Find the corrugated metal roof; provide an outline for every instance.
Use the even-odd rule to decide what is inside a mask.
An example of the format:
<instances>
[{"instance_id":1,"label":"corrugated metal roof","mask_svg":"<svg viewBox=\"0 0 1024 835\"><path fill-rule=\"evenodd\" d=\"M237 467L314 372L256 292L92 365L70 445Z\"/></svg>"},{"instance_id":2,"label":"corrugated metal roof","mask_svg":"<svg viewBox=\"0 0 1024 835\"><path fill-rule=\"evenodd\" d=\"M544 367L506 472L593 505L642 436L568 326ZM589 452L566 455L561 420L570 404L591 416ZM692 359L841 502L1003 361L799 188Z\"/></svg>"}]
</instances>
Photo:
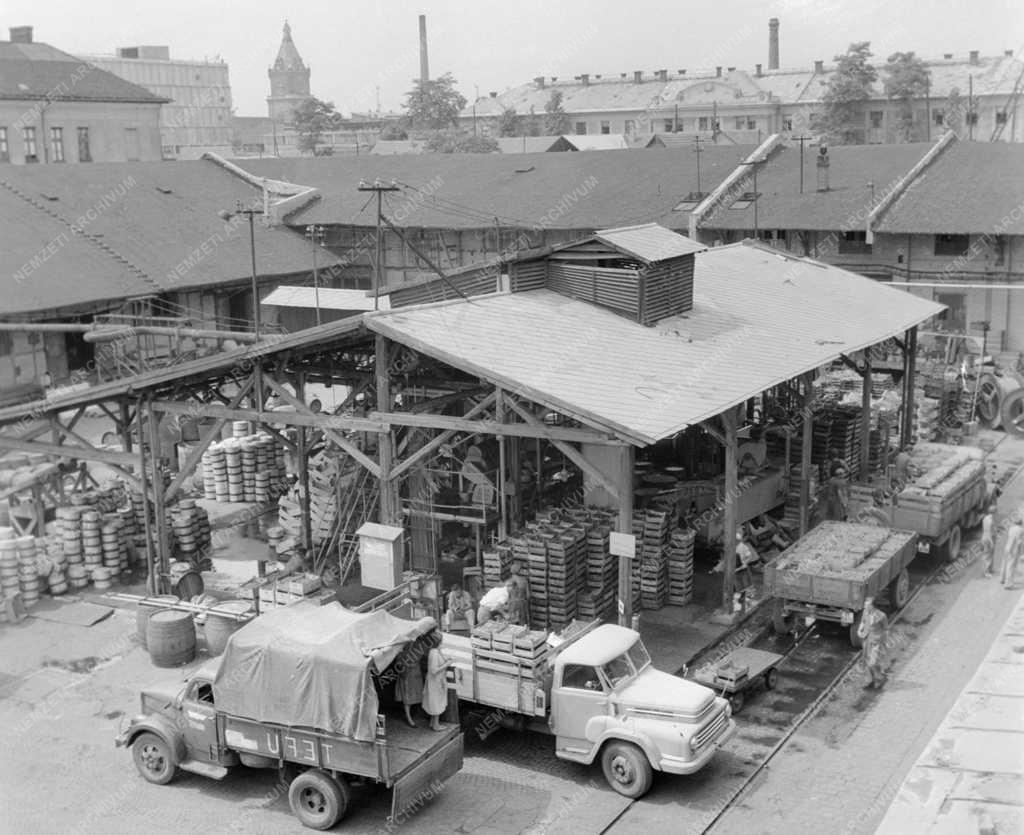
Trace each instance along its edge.
<instances>
[{"instance_id":1,"label":"corrugated metal roof","mask_svg":"<svg viewBox=\"0 0 1024 835\"><path fill-rule=\"evenodd\" d=\"M703 251L707 247L655 223L651 223L627 227L621 227L597 231L594 236L601 241L649 263L666 260Z\"/></svg>"},{"instance_id":2,"label":"corrugated metal roof","mask_svg":"<svg viewBox=\"0 0 1024 835\"><path fill-rule=\"evenodd\" d=\"M580 151L611 150L622 150L630 147L623 135L619 134L594 134L590 135L564 135L562 138L573 147Z\"/></svg>"},{"instance_id":3,"label":"corrugated metal roof","mask_svg":"<svg viewBox=\"0 0 1024 835\"><path fill-rule=\"evenodd\" d=\"M376 308L372 297L367 295L366 291L353 289L320 288L318 293L314 287L286 285L280 285L261 301L262 305L315 309L318 305L322 309L357 311L370 311L375 309L390 310L388 296L381 296Z\"/></svg>"},{"instance_id":4,"label":"corrugated metal roof","mask_svg":"<svg viewBox=\"0 0 1024 835\"><path fill-rule=\"evenodd\" d=\"M694 310L647 328L603 309L544 290L488 296L366 315L366 326L461 369L488 379L567 415L614 432L638 444L650 444L718 414L765 389L906 330L940 311L942 306L829 265L782 256L766 247L738 244L697 254Z\"/></svg>"}]
</instances>

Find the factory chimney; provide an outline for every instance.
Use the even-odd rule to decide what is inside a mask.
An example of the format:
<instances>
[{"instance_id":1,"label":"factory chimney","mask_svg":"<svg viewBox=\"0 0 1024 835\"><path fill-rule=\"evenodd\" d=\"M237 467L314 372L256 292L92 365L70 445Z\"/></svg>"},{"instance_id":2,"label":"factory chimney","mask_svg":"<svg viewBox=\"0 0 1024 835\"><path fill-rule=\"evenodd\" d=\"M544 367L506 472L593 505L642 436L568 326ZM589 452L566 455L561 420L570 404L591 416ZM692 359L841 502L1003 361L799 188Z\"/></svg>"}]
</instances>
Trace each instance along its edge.
<instances>
[{"instance_id":1,"label":"factory chimney","mask_svg":"<svg viewBox=\"0 0 1024 835\"><path fill-rule=\"evenodd\" d=\"M419 15L420 62L420 80L424 85L429 79L428 52L426 26L426 15Z\"/></svg>"},{"instance_id":2,"label":"factory chimney","mask_svg":"<svg viewBox=\"0 0 1024 835\"><path fill-rule=\"evenodd\" d=\"M773 70L779 69L779 22L778 18L771 18L769 22L769 46L768 69Z\"/></svg>"}]
</instances>

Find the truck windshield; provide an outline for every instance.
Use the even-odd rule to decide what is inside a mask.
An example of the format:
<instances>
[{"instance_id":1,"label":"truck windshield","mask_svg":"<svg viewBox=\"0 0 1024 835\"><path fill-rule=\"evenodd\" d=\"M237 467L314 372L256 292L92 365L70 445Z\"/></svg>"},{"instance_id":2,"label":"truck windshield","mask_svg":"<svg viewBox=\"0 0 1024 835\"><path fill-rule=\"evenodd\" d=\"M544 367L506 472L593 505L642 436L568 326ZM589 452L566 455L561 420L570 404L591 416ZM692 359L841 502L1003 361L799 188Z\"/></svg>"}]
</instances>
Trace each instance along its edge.
<instances>
[{"instance_id":1,"label":"truck windshield","mask_svg":"<svg viewBox=\"0 0 1024 835\"><path fill-rule=\"evenodd\" d=\"M637 673L641 672L645 667L651 663L650 657L642 641L637 640L627 652L628 655Z\"/></svg>"},{"instance_id":2,"label":"truck windshield","mask_svg":"<svg viewBox=\"0 0 1024 835\"><path fill-rule=\"evenodd\" d=\"M604 664L602 670L610 685L614 687L631 677L635 673L626 654L624 654Z\"/></svg>"}]
</instances>

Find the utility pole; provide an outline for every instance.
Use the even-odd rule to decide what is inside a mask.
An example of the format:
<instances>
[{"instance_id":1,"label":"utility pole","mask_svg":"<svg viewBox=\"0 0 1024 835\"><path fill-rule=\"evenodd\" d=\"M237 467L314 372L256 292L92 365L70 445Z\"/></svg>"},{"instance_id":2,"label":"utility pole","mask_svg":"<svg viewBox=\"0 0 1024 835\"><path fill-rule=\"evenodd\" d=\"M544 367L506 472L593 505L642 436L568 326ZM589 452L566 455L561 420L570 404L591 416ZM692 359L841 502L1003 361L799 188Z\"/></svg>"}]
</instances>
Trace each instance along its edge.
<instances>
[{"instance_id":1,"label":"utility pole","mask_svg":"<svg viewBox=\"0 0 1024 835\"><path fill-rule=\"evenodd\" d=\"M931 141L931 114L930 91L930 75L926 75L925 80L925 92L926 114L926 141Z\"/></svg>"},{"instance_id":2,"label":"utility pole","mask_svg":"<svg viewBox=\"0 0 1024 835\"><path fill-rule=\"evenodd\" d=\"M759 232L758 215L757 170L760 161L746 161L739 164L745 166L751 166L753 173L753 193L754 221L754 237L757 241Z\"/></svg>"},{"instance_id":3,"label":"utility pole","mask_svg":"<svg viewBox=\"0 0 1024 835\"><path fill-rule=\"evenodd\" d=\"M702 144L704 141L699 134L694 136L694 152L696 156L697 193L701 198L703 195L701 184L701 164L700 157L704 150Z\"/></svg>"},{"instance_id":4,"label":"utility pole","mask_svg":"<svg viewBox=\"0 0 1024 835\"><path fill-rule=\"evenodd\" d=\"M969 86L968 109L967 118L969 133L969 141L973 141L974 123L975 114L974 114L973 91L973 73L969 77Z\"/></svg>"},{"instance_id":5,"label":"utility pole","mask_svg":"<svg viewBox=\"0 0 1024 835\"><path fill-rule=\"evenodd\" d=\"M357 191L366 192L375 192L377 196L376 243L376 258L373 287L374 293L374 310L379 310L379 294L383 273L382 267L383 247L382 227L383 221L382 200L384 192L396 192L400 190L394 181L389 185L384 185L378 177L372 185L361 180Z\"/></svg>"},{"instance_id":6,"label":"utility pole","mask_svg":"<svg viewBox=\"0 0 1024 835\"><path fill-rule=\"evenodd\" d=\"M802 135L798 137L792 137L793 141L798 141L800 144L800 193L804 193L804 146L805 142L810 141L813 137L804 136Z\"/></svg>"},{"instance_id":7,"label":"utility pole","mask_svg":"<svg viewBox=\"0 0 1024 835\"><path fill-rule=\"evenodd\" d=\"M325 226L308 225L305 230L305 235L313 243L313 265L314 297L316 313L316 325L322 324L320 304L319 303L319 288L317 254L317 249L324 245L326 234Z\"/></svg>"},{"instance_id":8,"label":"utility pole","mask_svg":"<svg viewBox=\"0 0 1024 835\"><path fill-rule=\"evenodd\" d=\"M680 129L679 127L679 123L678 104L676 104L675 107L673 126L674 130L673 131L674 133L678 133Z\"/></svg>"}]
</instances>

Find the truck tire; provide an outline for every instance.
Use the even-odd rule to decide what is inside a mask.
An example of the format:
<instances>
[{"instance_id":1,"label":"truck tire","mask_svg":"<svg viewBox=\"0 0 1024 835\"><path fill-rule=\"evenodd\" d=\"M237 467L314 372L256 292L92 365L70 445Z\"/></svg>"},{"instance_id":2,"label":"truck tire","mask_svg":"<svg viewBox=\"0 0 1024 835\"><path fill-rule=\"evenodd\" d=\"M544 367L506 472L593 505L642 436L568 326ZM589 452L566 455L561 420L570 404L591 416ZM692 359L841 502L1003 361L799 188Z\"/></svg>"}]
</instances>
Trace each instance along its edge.
<instances>
[{"instance_id":1,"label":"truck tire","mask_svg":"<svg viewBox=\"0 0 1024 835\"><path fill-rule=\"evenodd\" d=\"M132 752L134 761L139 772L148 782L161 785L169 783L176 774L176 766L173 759L171 748L164 739L154 733L144 732L134 739L132 746Z\"/></svg>"},{"instance_id":2,"label":"truck tire","mask_svg":"<svg viewBox=\"0 0 1024 835\"><path fill-rule=\"evenodd\" d=\"M863 645L863 639L859 636L858 631L862 619L863 611L858 611L855 616L854 620L849 629L849 637L851 645L856 649L861 649Z\"/></svg>"},{"instance_id":3,"label":"truck tire","mask_svg":"<svg viewBox=\"0 0 1024 835\"><path fill-rule=\"evenodd\" d=\"M621 795L634 799L640 798L648 792L653 782L653 770L645 752L635 744L622 741L611 741L605 745L601 755L602 768L607 781L612 788Z\"/></svg>"},{"instance_id":4,"label":"truck tire","mask_svg":"<svg viewBox=\"0 0 1024 835\"><path fill-rule=\"evenodd\" d=\"M777 599L772 602L771 616L773 628L776 634L781 635L789 634L791 628L789 619L785 613L783 601Z\"/></svg>"},{"instance_id":5,"label":"truck tire","mask_svg":"<svg viewBox=\"0 0 1024 835\"><path fill-rule=\"evenodd\" d=\"M896 610L902 609L909 598L909 574L907 570L903 569L891 585L891 596L892 602Z\"/></svg>"},{"instance_id":6,"label":"truck tire","mask_svg":"<svg viewBox=\"0 0 1024 835\"><path fill-rule=\"evenodd\" d=\"M962 533L960 525L958 524L953 526L942 546L943 552L942 556L947 560L951 562L955 561L959 556L961 548L962 538Z\"/></svg>"},{"instance_id":7,"label":"truck tire","mask_svg":"<svg viewBox=\"0 0 1024 835\"><path fill-rule=\"evenodd\" d=\"M347 784L341 779L336 779L320 769L312 769L302 773L292 781L288 793L290 808L304 826L318 830L326 830L332 828L343 817L349 804L350 794Z\"/></svg>"}]
</instances>

